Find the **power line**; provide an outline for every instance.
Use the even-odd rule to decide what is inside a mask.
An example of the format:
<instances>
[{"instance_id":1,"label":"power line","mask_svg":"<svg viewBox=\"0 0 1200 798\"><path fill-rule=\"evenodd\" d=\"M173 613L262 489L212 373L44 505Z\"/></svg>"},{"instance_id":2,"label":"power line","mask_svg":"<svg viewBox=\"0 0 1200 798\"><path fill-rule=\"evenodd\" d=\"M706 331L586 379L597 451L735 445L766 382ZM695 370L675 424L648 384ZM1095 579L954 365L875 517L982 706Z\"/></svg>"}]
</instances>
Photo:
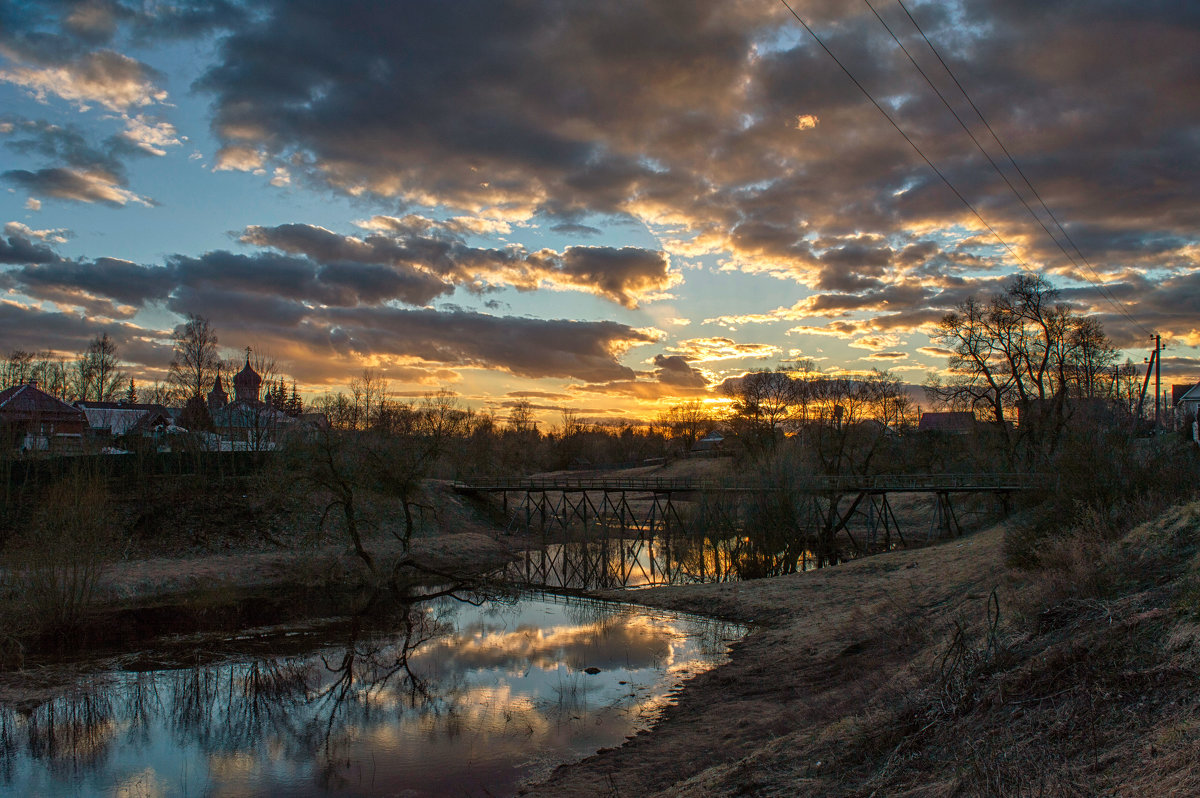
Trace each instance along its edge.
<instances>
[{"instance_id":1,"label":"power line","mask_svg":"<svg viewBox=\"0 0 1200 798\"><path fill-rule=\"evenodd\" d=\"M797 13L786 0L779 0L783 5L817 43L834 61L854 84L906 141L962 203L996 239L1023 268L1032 272L1032 268L1027 264L950 181L942 171L938 168L861 83L825 44L815 32Z\"/></svg>"},{"instance_id":2,"label":"power line","mask_svg":"<svg viewBox=\"0 0 1200 798\"><path fill-rule=\"evenodd\" d=\"M1078 260L1067 250L1016 189L959 116L869 1L864 0L868 6L960 124L1017 197L1076 268L1081 262L1095 279L1088 279L1102 296L1123 316L1147 335L1154 335L1147 328L1134 318L1127 308L1103 284L1101 277L1063 226L1004 144L945 60L908 9L902 0L896 0L910 21L973 110L1042 208L1078 256Z\"/></svg>"},{"instance_id":3,"label":"power line","mask_svg":"<svg viewBox=\"0 0 1200 798\"><path fill-rule=\"evenodd\" d=\"M953 116L992 167L1029 212L1074 265L1078 266L1075 257L1065 249L1020 193L960 116L888 24L869 0L864 0L865 3L926 82Z\"/></svg>"}]
</instances>

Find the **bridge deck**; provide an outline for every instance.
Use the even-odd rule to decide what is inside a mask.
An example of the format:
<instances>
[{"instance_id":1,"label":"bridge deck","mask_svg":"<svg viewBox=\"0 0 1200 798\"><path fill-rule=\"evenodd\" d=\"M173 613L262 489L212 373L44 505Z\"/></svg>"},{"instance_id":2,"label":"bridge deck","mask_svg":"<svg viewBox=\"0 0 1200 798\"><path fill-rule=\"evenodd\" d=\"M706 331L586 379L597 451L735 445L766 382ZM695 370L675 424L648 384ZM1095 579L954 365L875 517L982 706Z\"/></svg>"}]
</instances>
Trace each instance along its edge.
<instances>
[{"instance_id":1,"label":"bridge deck","mask_svg":"<svg viewBox=\"0 0 1200 798\"><path fill-rule=\"evenodd\" d=\"M782 484L746 479L713 480L678 478L606 478L565 476L475 480L455 483L454 488L461 492L550 491L558 492L615 491L649 493L756 493L782 489L797 493L915 493L1015 492L1053 486L1057 478L1051 475L1006 473L1002 474L955 474L804 476Z\"/></svg>"}]
</instances>

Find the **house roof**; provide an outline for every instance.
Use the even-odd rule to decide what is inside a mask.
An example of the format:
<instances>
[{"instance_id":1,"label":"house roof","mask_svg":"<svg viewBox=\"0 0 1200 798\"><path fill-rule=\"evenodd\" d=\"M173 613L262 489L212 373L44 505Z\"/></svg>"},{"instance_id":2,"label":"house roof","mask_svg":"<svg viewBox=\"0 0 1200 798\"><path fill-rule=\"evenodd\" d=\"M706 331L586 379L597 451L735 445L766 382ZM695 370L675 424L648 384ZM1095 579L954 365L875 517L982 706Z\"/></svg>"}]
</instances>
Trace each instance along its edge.
<instances>
[{"instance_id":1,"label":"house roof","mask_svg":"<svg viewBox=\"0 0 1200 798\"><path fill-rule=\"evenodd\" d=\"M1175 399L1175 403L1186 401L1200 401L1200 383L1192 386L1180 396Z\"/></svg>"},{"instance_id":2,"label":"house roof","mask_svg":"<svg viewBox=\"0 0 1200 798\"><path fill-rule=\"evenodd\" d=\"M295 419L263 402L236 401L224 407L216 409L211 413L214 424L220 427L255 429L284 426L295 423Z\"/></svg>"},{"instance_id":3,"label":"house roof","mask_svg":"<svg viewBox=\"0 0 1200 798\"><path fill-rule=\"evenodd\" d=\"M959 412L927 412L922 414L918 427L918 431L957 432L967 432L973 430L976 420L973 412L967 411Z\"/></svg>"},{"instance_id":4,"label":"house roof","mask_svg":"<svg viewBox=\"0 0 1200 798\"><path fill-rule=\"evenodd\" d=\"M122 401L112 402L103 402L87 400L75 401L74 406L84 410L94 409L99 410L120 410L148 412L155 412L167 415L167 410L163 405L155 403L134 403Z\"/></svg>"},{"instance_id":5,"label":"house roof","mask_svg":"<svg viewBox=\"0 0 1200 798\"><path fill-rule=\"evenodd\" d=\"M134 429L151 429L160 423L167 424L171 422L171 415L164 406L157 404L142 404L119 402L78 401L74 404L85 412L89 427L96 429L107 428L114 435L124 434Z\"/></svg>"},{"instance_id":6,"label":"house roof","mask_svg":"<svg viewBox=\"0 0 1200 798\"><path fill-rule=\"evenodd\" d=\"M0 391L0 417L10 420L28 420L39 419L47 421L84 421L84 412L29 384L23 384Z\"/></svg>"}]
</instances>

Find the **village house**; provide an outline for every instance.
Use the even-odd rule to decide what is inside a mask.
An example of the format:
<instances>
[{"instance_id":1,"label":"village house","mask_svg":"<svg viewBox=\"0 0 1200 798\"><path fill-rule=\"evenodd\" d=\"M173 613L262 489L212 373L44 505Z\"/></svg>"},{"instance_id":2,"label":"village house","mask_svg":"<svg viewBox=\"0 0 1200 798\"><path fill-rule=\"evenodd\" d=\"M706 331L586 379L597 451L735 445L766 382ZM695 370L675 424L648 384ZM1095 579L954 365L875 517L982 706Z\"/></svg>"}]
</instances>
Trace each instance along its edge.
<instances>
[{"instance_id":1,"label":"village house","mask_svg":"<svg viewBox=\"0 0 1200 798\"><path fill-rule=\"evenodd\" d=\"M971 433L976 425L976 419L974 413L969 411L959 412L925 412L920 417L918 425L918 432L924 433L928 432L958 435Z\"/></svg>"},{"instance_id":2,"label":"village house","mask_svg":"<svg viewBox=\"0 0 1200 798\"><path fill-rule=\"evenodd\" d=\"M1172 386L1172 398L1177 418L1181 421L1189 418L1195 420L1200 414L1200 383L1194 384L1177 384Z\"/></svg>"},{"instance_id":3,"label":"village house","mask_svg":"<svg viewBox=\"0 0 1200 798\"><path fill-rule=\"evenodd\" d=\"M77 454L82 452L84 431L88 421L83 411L39 389L34 381L0 391L0 433L5 449L28 453L43 452L61 454Z\"/></svg>"},{"instance_id":4,"label":"village house","mask_svg":"<svg viewBox=\"0 0 1200 798\"><path fill-rule=\"evenodd\" d=\"M98 441L109 441L120 436L132 436L160 440L173 423L169 410L160 404L140 404L123 401L105 402L82 400L74 403L86 416L89 436Z\"/></svg>"}]
</instances>

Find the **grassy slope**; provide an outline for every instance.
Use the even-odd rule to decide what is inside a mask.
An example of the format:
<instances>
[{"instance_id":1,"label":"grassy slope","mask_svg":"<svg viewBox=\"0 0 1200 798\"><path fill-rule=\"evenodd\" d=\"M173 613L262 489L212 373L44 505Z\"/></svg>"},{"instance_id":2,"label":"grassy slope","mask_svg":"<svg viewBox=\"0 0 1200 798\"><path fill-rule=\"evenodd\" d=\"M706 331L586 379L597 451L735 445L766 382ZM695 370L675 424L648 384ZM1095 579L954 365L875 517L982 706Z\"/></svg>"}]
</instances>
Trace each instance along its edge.
<instances>
[{"instance_id":1,"label":"grassy slope","mask_svg":"<svg viewBox=\"0 0 1200 798\"><path fill-rule=\"evenodd\" d=\"M1001 527L928 549L887 554L821 572L750 583L661 589L636 594L648 604L754 620L758 628L737 648L731 664L694 679L661 725L618 748L559 771L533 792L548 795L993 795L1200 794L1200 691L1200 563L1200 503L1179 507L1108 547L1095 548L1056 574L1013 573L1002 566Z\"/></svg>"}]
</instances>

